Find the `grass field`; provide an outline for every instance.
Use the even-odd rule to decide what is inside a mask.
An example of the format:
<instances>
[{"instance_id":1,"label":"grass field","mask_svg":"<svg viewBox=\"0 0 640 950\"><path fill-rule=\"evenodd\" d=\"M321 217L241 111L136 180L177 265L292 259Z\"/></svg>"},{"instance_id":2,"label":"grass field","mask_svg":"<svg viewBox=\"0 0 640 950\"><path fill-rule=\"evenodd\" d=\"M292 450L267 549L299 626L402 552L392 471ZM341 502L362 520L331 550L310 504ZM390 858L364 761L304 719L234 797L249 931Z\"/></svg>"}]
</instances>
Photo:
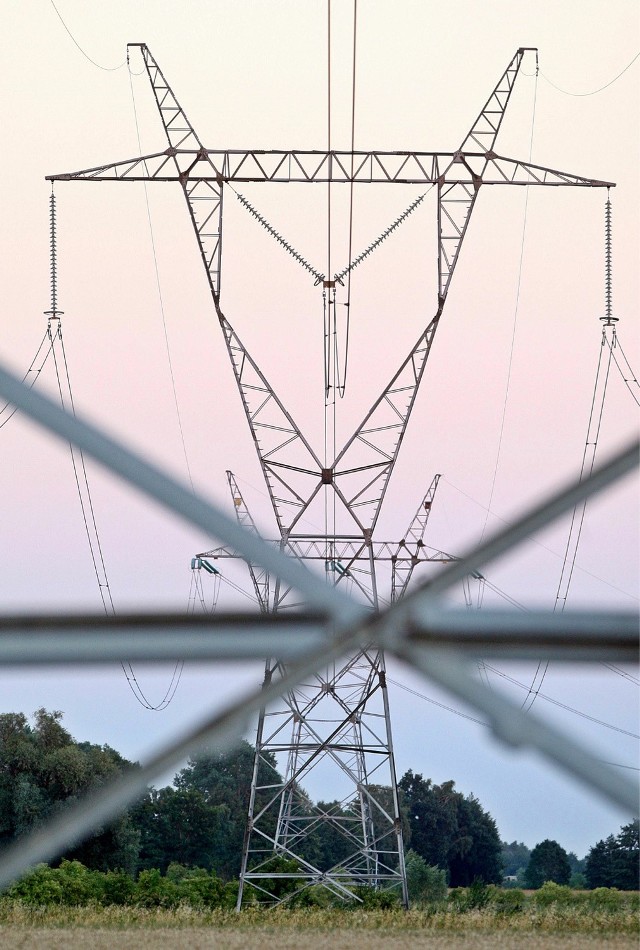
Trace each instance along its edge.
<instances>
[{"instance_id":1,"label":"grass field","mask_svg":"<svg viewBox=\"0 0 640 950\"><path fill-rule=\"evenodd\" d=\"M239 917L231 911L204 911L182 906L174 910L109 907L66 907L34 908L15 904L0 908L0 948L8 948L143 948L228 948L234 950L273 947L277 950L304 948L347 950L403 950L416 947L450 950L465 947L483 950L527 947L536 950L561 950L604 947L618 950L638 948L638 919L631 907L612 912L577 912L569 908L546 908L501 918L484 909L458 914L445 911L403 911L247 910Z\"/></svg>"}]
</instances>

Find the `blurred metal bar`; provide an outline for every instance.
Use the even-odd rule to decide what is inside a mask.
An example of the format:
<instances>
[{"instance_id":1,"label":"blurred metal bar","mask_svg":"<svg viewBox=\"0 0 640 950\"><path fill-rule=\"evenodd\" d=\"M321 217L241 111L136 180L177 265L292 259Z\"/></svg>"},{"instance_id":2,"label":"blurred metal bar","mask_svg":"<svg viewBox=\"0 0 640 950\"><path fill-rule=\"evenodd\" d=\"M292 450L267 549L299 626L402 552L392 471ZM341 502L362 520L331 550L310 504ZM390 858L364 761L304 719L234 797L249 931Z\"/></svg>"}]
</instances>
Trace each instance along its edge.
<instances>
[{"instance_id":1,"label":"blurred metal bar","mask_svg":"<svg viewBox=\"0 0 640 950\"><path fill-rule=\"evenodd\" d=\"M364 609L340 590L331 588L323 581L303 567L297 560L287 557L255 535L242 529L234 518L230 518L212 503L198 495L80 417L67 414L50 399L25 386L20 380L0 365L0 393L10 402L42 426L78 447L88 455L208 535L218 538L248 560L256 562L291 585L303 595L309 606L347 623L362 615Z\"/></svg>"},{"instance_id":2,"label":"blurred metal bar","mask_svg":"<svg viewBox=\"0 0 640 950\"><path fill-rule=\"evenodd\" d=\"M570 738L529 711L525 712L522 708L495 689L489 689L473 676L471 670L456 657L442 650L424 650L405 644L395 654L454 695L472 709L482 714L496 738L512 748L530 747L541 753L561 770L576 778L585 786L597 791L632 815L638 815L638 788L636 782L610 768L574 738Z\"/></svg>"},{"instance_id":3,"label":"blurred metal bar","mask_svg":"<svg viewBox=\"0 0 640 950\"><path fill-rule=\"evenodd\" d=\"M29 834L0 852L0 891L36 863L49 861L60 855L65 848L72 846L112 820L145 793L151 783L204 746L215 743L217 748L227 748L246 731L249 721L261 708L295 686L303 679L345 653L354 637L353 633L333 641L301 662L291 666L282 678L247 694L220 712L215 713L157 752L140 768L132 769L104 787L89 794Z\"/></svg>"},{"instance_id":4,"label":"blurred metal bar","mask_svg":"<svg viewBox=\"0 0 640 950\"><path fill-rule=\"evenodd\" d=\"M258 614L254 612L210 615L141 613L107 617L103 614L27 615L0 618L0 664L25 666L111 663L125 660L152 663L183 659L189 661L227 661L264 660L265 656L275 656L284 661L296 660L326 645L331 637L324 618L314 614ZM430 606L423 608L417 621L414 613L404 635L409 643L426 648L446 648L465 656L514 660L554 659L565 663L605 661L636 664L640 655L638 640L639 614L567 610L563 615L542 611L487 610L479 612ZM385 638L373 630L371 646L384 648Z\"/></svg>"},{"instance_id":5,"label":"blurred metal bar","mask_svg":"<svg viewBox=\"0 0 640 950\"><path fill-rule=\"evenodd\" d=\"M325 646L329 638L325 620L309 614L267 615L254 613L211 616L186 614L167 615L145 614L109 617L102 615L0 617L0 665L53 665L113 663L122 661L152 663L180 660L197 661L258 660L263 664L265 656L276 655L287 661L298 659Z\"/></svg>"},{"instance_id":6,"label":"blurred metal bar","mask_svg":"<svg viewBox=\"0 0 640 950\"><path fill-rule=\"evenodd\" d=\"M519 517L517 521L491 537L485 542L447 566L432 580L422 585L420 591L437 596L481 567L497 559L513 547L541 530L585 499L599 492L638 466L640 459L640 441L634 440L606 462L593 471L589 477L569 484L555 493L545 502L537 504L527 512Z\"/></svg>"},{"instance_id":7,"label":"blurred metal bar","mask_svg":"<svg viewBox=\"0 0 640 950\"><path fill-rule=\"evenodd\" d=\"M214 742L221 747L227 746L242 734L251 718L262 707L322 667L350 651L363 634L359 627L333 639L328 645L292 667L282 679L249 694L208 719L162 749L139 769L131 770L107 786L86 797L4 851L0 857L0 890L36 863L50 860L114 818L144 793L150 783L203 746ZM637 788L556 728L542 722L531 713L523 713L519 706L473 679L455 655L436 649L425 650L401 642L395 649L395 654L488 718L495 734L509 745L528 745L541 751L561 768L597 790L610 800L635 814L637 803ZM397 613L395 608L387 614Z\"/></svg>"},{"instance_id":8,"label":"blurred metal bar","mask_svg":"<svg viewBox=\"0 0 640 950\"><path fill-rule=\"evenodd\" d=\"M596 757L560 732L474 680L461 664L460 657L431 646L428 651L406 641L423 627L424 611L440 593L463 576L494 559L571 508L579 500L604 488L638 464L638 443L620 453L577 486L570 486L529 512L519 522L469 553L466 559L454 563L437 578L379 616L370 615L334 587L329 586L240 527L214 507L90 425L66 415L49 400L31 390L0 368L0 393L42 425L82 448L85 452L205 532L217 536L250 559L295 585L312 607L331 617L335 632L320 649L292 666L282 679L253 692L169 744L142 766L74 805L4 851L0 866L0 889L36 862L49 860L108 821L143 794L149 784L207 742L227 743L242 734L249 720L264 705L293 688L302 679L353 650L374 641L385 646L490 719L495 734L513 746L525 744L538 749L560 767L635 814L637 807L636 787L603 764Z\"/></svg>"}]
</instances>

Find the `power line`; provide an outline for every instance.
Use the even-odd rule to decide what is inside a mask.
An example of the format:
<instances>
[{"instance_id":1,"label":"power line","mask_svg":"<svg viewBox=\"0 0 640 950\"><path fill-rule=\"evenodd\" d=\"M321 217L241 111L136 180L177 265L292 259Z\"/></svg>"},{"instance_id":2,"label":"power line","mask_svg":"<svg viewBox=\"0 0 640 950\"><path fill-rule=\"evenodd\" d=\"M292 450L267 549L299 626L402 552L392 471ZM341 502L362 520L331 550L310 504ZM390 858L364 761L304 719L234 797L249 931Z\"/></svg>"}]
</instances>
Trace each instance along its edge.
<instances>
[{"instance_id":1,"label":"power line","mask_svg":"<svg viewBox=\"0 0 640 950\"><path fill-rule=\"evenodd\" d=\"M83 451L77 449L69 442L73 471L91 558L105 615L112 615L116 613L103 553ZM50 200L51 256L51 308L47 313L49 317L46 334L50 341L50 351L53 357L61 407L75 417L75 404L59 315L63 312L57 309L57 258L55 197L53 191ZM120 664L130 689L139 703L149 710L163 710L171 701L181 677L180 660L176 664L169 686L161 702L155 706L148 700L138 682L133 667L127 660ZM59 365L55 342L59 343L62 365ZM56 325L55 334L52 328L53 320Z\"/></svg>"},{"instance_id":2,"label":"power line","mask_svg":"<svg viewBox=\"0 0 640 950\"><path fill-rule=\"evenodd\" d=\"M506 382L495 463L486 515L480 538L481 543L484 538L486 532L490 509L493 501L502 448L506 416L512 372L519 309L526 230L529 195L529 189L526 188L523 220L515 303ZM532 159L532 155L538 83L537 79L538 71L536 66L536 80L534 86L534 92L529 151L529 163Z\"/></svg>"},{"instance_id":3,"label":"power line","mask_svg":"<svg viewBox=\"0 0 640 950\"><path fill-rule=\"evenodd\" d=\"M614 78L604 85L590 92L580 93L571 92L563 89L557 85L542 72L539 73L545 80L549 84L558 91L566 95L577 97L586 97L597 94L606 89L619 79L635 62L640 56L640 52L638 52L628 64Z\"/></svg>"},{"instance_id":4,"label":"power line","mask_svg":"<svg viewBox=\"0 0 640 950\"><path fill-rule=\"evenodd\" d=\"M640 736L630 731L606 722L542 693L538 692L536 694L540 698L564 710L601 726L636 739L640 739ZM530 687L494 667L487 665L487 668L497 675L514 685L525 690L530 691Z\"/></svg>"},{"instance_id":5,"label":"power line","mask_svg":"<svg viewBox=\"0 0 640 950\"><path fill-rule=\"evenodd\" d=\"M544 694L539 693L540 698L566 711L604 727L636 739L640 738L639 736L618 726L606 722ZM487 726L489 724L446 704L440 702L420 692L413 689L398 681L388 676L386 681L425 701L457 716L466 719L483 726ZM528 686L494 667L486 664L487 669L514 685L528 691Z\"/></svg>"},{"instance_id":6,"label":"power line","mask_svg":"<svg viewBox=\"0 0 640 950\"><path fill-rule=\"evenodd\" d=\"M455 715L486 727L488 724L472 716L445 704L435 700L407 686L406 685L387 676L386 678L387 682L392 684L417 697L423 700Z\"/></svg>"},{"instance_id":7,"label":"power line","mask_svg":"<svg viewBox=\"0 0 640 950\"><path fill-rule=\"evenodd\" d=\"M352 89L351 112L351 169L349 199L348 257L349 264L347 286L345 344L344 368L342 385L339 389L340 398L344 397L348 367L350 322L351 316L351 277L353 226L354 169L355 133L356 78L357 26L357 0L354 0L353 9L353 39L352 62Z\"/></svg>"},{"instance_id":8,"label":"power line","mask_svg":"<svg viewBox=\"0 0 640 950\"><path fill-rule=\"evenodd\" d=\"M640 400L629 384L632 382L640 392L640 384L625 355L619 340L619 336L616 331L615 339L614 343L607 340L607 343L610 348L614 362L619 372L622 379L636 404L640 407ZM631 375L627 378L623 369L620 365L614 352L614 348L618 349L622 355L628 371Z\"/></svg>"},{"instance_id":9,"label":"power line","mask_svg":"<svg viewBox=\"0 0 640 950\"><path fill-rule=\"evenodd\" d=\"M51 353L53 344L49 340L49 346L38 368L34 371L34 367L46 342L49 338L49 334L46 330L43 338L26 372L22 377L21 382L25 383L32 372L34 374L27 384L31 388L34 386L48 358ZM0 409L0 418L10 407L11 410L6 417L0 421L0 428L4 427L13 417L17 411L17 407L13 406L10 402L6 402Z\"/></svg>"},{"instance_id":10,"label":"power line","mask_svg":"<svg viewBox=\"0 0 640 950\"><path fill-rule=\"evenodd\" d=\"M635 685L640 686L640 679L632 674L612 664L611 664L602 661L601 665L618 675L626 679Z\"/></svg>"},{"instance_id":11,"label":"power line","mask_svg":"<svg viewBox=\"0 0 640 950\"><path fill-rule=\"evenodd\" d=\"M74 44L83 56L91 63L98 68L104 71L116 71L120 69L126 64L126 60L118 66L112 67L107 67L100 64L91 58L79 44L70 30L55 4L54 0L50 0L52 6L62 25Z\"/></svg>"},{"instance_id":12,"label":"power line","mask_svg":"<svg viewBox=\"0 0 640 950\"><path fill-rule=\"evenodd\" d=\"M191 471L177 393L176 383L170 349L168 331L158 266L157 255L148 195L147 182L143 182L147 215L154 266L155 275L164 335L165 346L172 389L173 398L179 432L187 474L192 491L195 491ZM136 105L132 81L130 73L129 79L131 91L137 140L140 153L142 151Z\"/></svg>"},{"instance_id":13,"label":"power line","mask_svg":"<svg viewBox=\"0 0 640 950\"><path fill-rule=\"evenodd\" d=\"M443 480L452 488L461 494L482 509L489 512L491 516L499 521L506 526L512 525L513 523L499 515L468 493L451 482L450 479L443 475ZM576 563L576 568L582 573L600 582L619 593L632 599L637 602L640 598L620 588L606 580L582 567ZM528 537L527 541L536 545L555 557L561 560L563 556L559 553L533 537Z\"/></svg>"}]
</instances>

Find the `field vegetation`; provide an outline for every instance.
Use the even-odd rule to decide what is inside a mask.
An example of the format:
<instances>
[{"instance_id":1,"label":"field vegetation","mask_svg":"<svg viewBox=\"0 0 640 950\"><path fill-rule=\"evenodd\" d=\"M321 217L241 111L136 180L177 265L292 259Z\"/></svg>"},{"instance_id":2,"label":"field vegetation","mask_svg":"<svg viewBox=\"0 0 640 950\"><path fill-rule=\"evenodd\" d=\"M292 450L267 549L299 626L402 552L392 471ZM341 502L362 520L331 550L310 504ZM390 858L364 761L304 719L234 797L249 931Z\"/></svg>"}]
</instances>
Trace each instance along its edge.
<instances>
[{"instance_id":1,"label":"field vegetation","mask_svg":"<svg viewBox=\"0 0 640 950\"><path fill-rule=\"evenodd\" d=\"M238 916L231 907L234 893L208 872L189 872L175 866L167 876L143 872L136 881L124 874L92 872L76 862L65 862L56 870L41 865L0 899L0 946L71 946L90 941L91 946L102 946L102 935L121 946L163 946L166 937L192 946L258 947L276 938L280 948L301 946L364 947L400 946L410 940L412 946L456 947L458 941L473 939L474 946L514 946L524 940L527 946L550 948L588 946L637 947L640 895L604 888L580 892L549 882L533 892L479 884L443 892L438 899L418 902L407 912L388 901L385 908L373 893L361 904L350 906L283 906L271 908L249 903Z\"/></svg>"},{"instance_id":2,"label":"field vegetation","mask_svg":"<svg viewBox=\"0 0 640 950\"><path fill-rule=\"evenodd\" d=\"M638 947L640 825L635 821L594 845L582 861L548 838L530 851L522 842L501 842L495 821L473 795L462 795L451 780L438 785L409 770L399 782L410 911L401 910L397 895L351 884L353 904L338 903L322 885L300 887L298 861L280 856L271 859L263 891L246 886L241 914L236 914L239 864L254 756L253 748L246 741L227 753L205 749L175 776L173 786L149 792L118 820L68 851L54 866L38 865L0 896L0 947L79 947L263 947L277 940L278 950L303 947L384 950L426 946L448 950L470 944L475 948L527 947L560 950L570 947ZM32 727L23 714L0 714L0 848L16 842L90 789L100 786L131 765L110 747L76 742L61 725L61 714L40 709ZM321 871L342 866L344 842L335 835L308 837L306 858ZM262 785L281 782L274 762L263 762ZM340 810L341 804L308 801L309 814ZM269 893L283 903L276 907L263 902Z\"/></svg>"}]
</instances>

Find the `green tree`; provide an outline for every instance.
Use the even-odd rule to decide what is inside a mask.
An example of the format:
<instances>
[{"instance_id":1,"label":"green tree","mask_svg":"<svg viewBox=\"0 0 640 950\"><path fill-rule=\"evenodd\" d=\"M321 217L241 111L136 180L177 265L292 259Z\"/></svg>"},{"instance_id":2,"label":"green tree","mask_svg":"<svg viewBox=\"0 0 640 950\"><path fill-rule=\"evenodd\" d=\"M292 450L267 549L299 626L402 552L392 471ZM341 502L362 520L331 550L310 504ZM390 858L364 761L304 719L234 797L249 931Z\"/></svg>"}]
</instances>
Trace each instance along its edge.
<instances>
[{"instance_id":1,"label":"green tree","mask_svg":"<svg viewBox=\"0 0 640 950\"><path fill-rule=\"evenodd\" d=\"M411 831L411 847L429 864L448 869L448 861L451 844L458 832L457 811L453 782L444 783L441 787L434 785L430 779L425 779L409 770L400 779L399 785L404 794Z\"/></svg>"},{"instance_id":2,"label":"green tree","mask_svg":"<svg viewBox=\"0 0 640 950\"><path fill-rule=\"evenodd\" d=\"M202 751L190 758L187 766L175 776L174 785L157 791L152 789L134 812L135 823L141 834L141 866L149 870L154 868L164 870L173 862L213 870L227 880L238 876L247 817L254 762L254 748L244 740L234 749L223 752L215 748ZM261 760L258 772L258 789L255 805L256 812L267 806L274 796L274 787L282 783L273 755L266 755ZM261 825L269 832L275 831L277 816L277 800L268 811Z\"/></svg>"},{"instance_id":3,"label":"green tree","mask_svg":"<svg viewBox=\"0 0 640 950\"><path fill-rule=\"evenodd\" d=\"M451 887L468 886L476 879L488 883L500 883L502 879L501 844L495 822L489 813L483 810L478 800L472 794L466 797L456 790L453 780L438 786L409 770L401 779L399 784L404 796L410 827L411 846L427 863L447 870Z\"/></svg>"},{"instance_id":4,"label":"green tree","mask_svg":"<svg viewBox=\"0 0 640 950\"><path fill-rule=\"evenodd\" d=\"M588 889L593 889L601 887L614 887L620 890L640 890L640 857L639 822L636 820L622 827L617 836L610 835L607 839L600 841L589 850L586 860L584 873Z\"/></svg>"},{"instance_id":5,"label":"green tree","mask_svg":"<svg viewBox=\"0 0 640 950\"><path fill-rule=\"evenodd\" d=\"M449 861L450 884L452 887L469 886L476 880L480 880L487 884L492 883L497 884L503 881L500 838L496 824L491 815L483 810L478 800L472 795L465 797L460 796L457 803L458 813L458 835L450 850Z\"/></svg>"},{"instance_id":6,"label":"green tree","mask_svg":"<svg viewBox=\"0 0 640 950\"><path fill-rule=\"evenodd\" d=\"M546 882L553 882L559 885L568 885L571 875L571 869L566 851L554 840L546 839L535 847L531 853L531 857L525 873L525 882L527 887L535 889L539 888Z\"/></svg>"},{"instance_id":7,"label":"green tree","mask_svg":"<svg viewBox=\"0 0 640 950\"><path fill-rule=\"evenodd\" d=\"M157 791L153 788L134 811L132 817L141 836L139 866L148 870L159 869L163 874L172 863L211 870L227 876L235 860L229 838L233 836L232 824L229 819L229 810L225 805L211 805L202 792L194 788L178 788L167 787Z\"/></svg>"},{"instance_id":8,"label":"green tree","mask_svg":"<svg viewBox=\"0 0 640 950\"><path fill-rule=\"evenodd\" d=\"M516 876L521 869L525 869L529 862L531 854L530 850L524 843L515 841L508 843L503 841L501 844L502 850L501 855L504 876Z\"/></svg>"},{"instance_id":9,"label":"green tree","mask_svg":"<svg viewBox=\"0 0 640 950\"><path fill-rule=\"evenodd\" d=\"M132 765L110 747L76 742L62 724L62 713L58 711L48 712L42 708L35 712L32 727L25 715L20 713L0 714L0 845L7 844L32 830L54 812L71 803L88 790L104 783ZM89 868L104 870L116 866L134 872L137 864L138 836L127 813L107 828L103 829L74 849L68 849L64 856L71 861L80 861Z\"/></svg>"}]
</instances>

